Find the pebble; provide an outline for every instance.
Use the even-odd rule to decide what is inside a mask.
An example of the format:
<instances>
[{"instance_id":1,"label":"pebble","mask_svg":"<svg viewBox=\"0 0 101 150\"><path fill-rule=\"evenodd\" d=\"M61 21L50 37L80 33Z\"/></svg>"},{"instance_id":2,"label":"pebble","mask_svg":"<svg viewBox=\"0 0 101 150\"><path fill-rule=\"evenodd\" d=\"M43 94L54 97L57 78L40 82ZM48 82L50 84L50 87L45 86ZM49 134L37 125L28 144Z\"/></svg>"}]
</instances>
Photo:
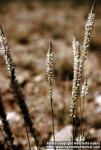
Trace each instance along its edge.
<instances>
[{"instance_id":1,"label":"pebble","mask_svg":"<svg viewBox=\"0 0 101 150\"><path fill-rule=\"evenodd\" d=\"M36 82L40 82L43 78L42 75L37 75L39 76L34 77L34 81Z\"/></svg>"},{"instance_id":2,"label":"pebble","mask_svg":"<svg viewBox=\"0 0 101 150\"><path fill-rule=\"evenodd\" d=\"M95 101L95 103L99 105L101 108L101 95L97 95L99 96L96 96Z\"/></svg>"},{"instance_id":3,"label":"pebble","mask_svg":"<svg viewBox=\"0 0 101 150\"><path fill-rule=\"evenodd\" d=\"M72 125L68 125L55 134L55 141L71 141L72 135ZM53 141L53 134L50 139L50 142ZM50 149L53 150L55 149Z\"/></svg>"},{"instance_id":4,"label":"pebble","mask_svg":"<svg viewBox=\"0 0 101 150\"><path fill-rule=\"evenodd\" d=\"M7 117L7 120L11 123L20 121L20 115L17 113L13 111L9 112L6 113ZM0 119L0 125L2 125L2 121Z\"/></svg>"}]
</instances>

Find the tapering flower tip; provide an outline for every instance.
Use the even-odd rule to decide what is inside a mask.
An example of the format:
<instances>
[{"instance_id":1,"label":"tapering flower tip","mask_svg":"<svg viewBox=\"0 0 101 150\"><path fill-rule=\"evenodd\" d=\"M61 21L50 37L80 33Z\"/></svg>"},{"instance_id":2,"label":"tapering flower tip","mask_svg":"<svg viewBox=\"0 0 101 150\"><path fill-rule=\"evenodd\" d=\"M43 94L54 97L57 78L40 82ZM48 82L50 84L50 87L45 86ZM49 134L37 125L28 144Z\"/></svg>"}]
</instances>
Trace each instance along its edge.
<instances>
[{"instance_id":1,"label":"tapering flower tip","mask_svg":"<svg viewBox=\"0 0 101 150\"><path fill-rule=\"evenodd\" d=\"M3 28L0 24L0 35L4 35Z\"/></svg>"},{"instance_id":2,"label":"tapering flower tip","mask_svg":"<svg viewBox=\"0 0 101 150\"><path fill-rule=\"evenodd\" d=\"M73 37L73 38L72 42L76 42L76 37L74 32Z\"/></svg>"},{"instance_id":3,"label":"tapering flower tip","mask_svg":"<svg viewBox=\"0 0 101 150\"><path fill-rule=\"evenodd\" d=\"M3 55L4 53L4 49L2 45L4 40L4 34L2 26L0 24L0 47L1 45L0 50L0 54Z\"/></svg>"},{"instance_id":4,"label":"tapering flower tip","mask_svg":"<svg viewBox=\"0 0 101 150\"><path fill-rule=\"evenodd\" d=\"M5 54L5 52L7 48L8 43L7 39L4 35L4 34L2 26L0 26L0 33L1 31L0 36L0 44L1 48L0 46L0 52L1 54Z\"/></svg>"},{"instance_id":5,"label":"tapering flower tip","mask_svg":"<svg viewBox=\"0 0 101 150\"><path fill-rule=\"evenodd\" d=\"M72 44L73 48L73 52L74 50L76 46L75 46L77 41L76 38L75 33L73 36Z\"/></svg>"},{"instance_id":6,"label":"tapering flower tip","mask_svg":"<svg viewBox=\"0 0 101 150\"><path fill-rule=\"evenodd\" d=\"M52 52L52 48L53 48L51 40L49 43L49 47L50 53Z\"/></svg>"},{"instance_id":7,"label":"tapering flower tip","mask_svg":"<svg viewBox=\"0 0 101 150\"><path fill-rule=\"evenodd\" d=\"M89 30L91 30L93 27L95 16L95 1L92 6L91 10L88 16L87 22L86 23L86 27L87 25Z\"/></svg>"},{"instance_id":8,"label":"tapering flower tip","mask_svg":"<svg viewBox=\"0 0 101 150\"><path fill-rule=\"evenodd\" d=\"M53 72L54 68L53 65L54 67L53 62L53 53L52 48L52 44L50 41L48 51L46 55L46 72L48 79L48 80L50 84L53 78Z\"/></svg>"},{"instance_id":9,"label":"tapering flower tip","mask_svg":"<svg viewBox=\"0 0 101 150\"><path fill-rule=\"evenodd\" d=\"M81 97L84 98L88 95L88 87L87 78L86 76L82 87L81 93Z\"/></svg>"},{"instance_id":10,"label":"tapering flower tip","mask_svg":"<svg viewBox=\"0 0 101 150\"><path fill-rule=\"evenodd\" d=\"M84 49L83 54L83 61L87 60L86 59L90 44L91 36L93 28L95 17L95 2L94 2L90 12L87 19L85 27L85 33L83 45L83 51Z\"/></svg>"},{"instance_id":11,"label":"tapering flower tip","mask_svg":"<svg viewBox=\"0 0 101 150\"><path fill-rule=\"evenodd\" d=\"M91 11L93 14L95 11L96 1L94 1L92 6Z\"/></svg>"},{"instance_id":12,"label":"tapering flower tip","mask_svg":"<svg viewBox=\"0 0 101 150\"><path fill-rule=\"evenodd\" d=\"M73 37L73 41L76 41L76 36L74 32Z\"/></svg>"}]
</instances>

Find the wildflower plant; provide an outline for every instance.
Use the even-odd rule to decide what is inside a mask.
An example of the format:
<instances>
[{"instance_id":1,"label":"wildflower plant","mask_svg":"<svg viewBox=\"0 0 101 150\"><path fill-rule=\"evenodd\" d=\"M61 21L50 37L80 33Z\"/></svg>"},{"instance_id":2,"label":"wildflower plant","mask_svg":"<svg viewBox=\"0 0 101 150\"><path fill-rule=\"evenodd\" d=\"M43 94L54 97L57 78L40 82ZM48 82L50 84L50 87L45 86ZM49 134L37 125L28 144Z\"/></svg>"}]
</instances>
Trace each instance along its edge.
<instances>
[{"instance_id":1,"label":"wildflower plant","mask_svg":"<svg viewBox=\"0 0 101 150\"><path fill-rule=\"evenodd\" d=\"M73 79L72 94L70 108L70 115L73 121L73 141L75 141L77 132L76 129L76 120L78 117L78 110L80 104L80 113L82 110L81 116L81 120L82 120L84 109L84 100L86 97L88 93L88 91L87 78L85 78L82 88L81 90L81 88L82 82L81 82L83 78L83 69L84 63L87 57L87 54L89 50L91 38L93 28L94 24L95 16L95 2L94 2L90 12L87 19L85 27L85 32L84 39L82 47L77 39L76 38L74 34L72 45L73 51L74 68ZM81 97L80 99L80 95L81 93ZM83 101L83 105L82 103L81 101ZM83 106L83 107L81 106L82 104Z\"/></svg>"},{"instance_id":2,"label":"wildflower plant","mask_svg":"<svg viewBox=\"0 0 101 150\"><path fill-rule=\"evenodd\" d=\"M83 77L83 68L86 60L90 45L91 37L93 29L95 18L95 1L88 16L85 26L85 31L84 38L82 46L74 34L72 43L73 55L73 78L72 93L70 105L70 116L72 121L73 129L73 139L72 137L73 142L76 140L77 136L77 119L81 120L80 121L81 129L80 135L78 139L84 141L85 137L84 136L84 132L82 119L84 115L84 106L86 98L88 94L88 88L87 77L85 76L84 80ZM12 57L9 48L7 39L5 35L4 34L2 27L0 25L0 33L1 31L0 38L0 45L3 56L5 60L10 79L10 86L12 90L12 93L22 113L25 124L28 142L29 146L29 150L31 150L31 146L30 142L29 133L30 132L35 141L38 150L41 150L39 143L38 133L34 126L27 106L25 97L17 80L14 66ZM56 150L55 139L55 132L54 117L54 113L53 92L53 78L54 72L53 53L53 49L52 44L50 41L48 50L46 56L46 71L49 87L49 95L51 110L52 127L54 144L54 149ZM5 140L7 136L7 141L6 143L9 149L12 150L17 150L15 145L14 144L13 134L10 128L9 123L6 118L6 115L2 100L2 98L0 95L0 116L2 120L3 125L3 129L5 133L5 136L3 133L1 127L0 130ZM80 109L80 116L79 113L79 107Z\"/></svg>"},{"instance_id":3,"label":"wildflower plant","mask_svg":"<svg viewBox=\"0 0 101 150\"><path fill-rule=\"evenodd\" d=\"M52 87L53 79L54 66L53 61L53 55L52 44L50 41L49 46L46 56L46 72L48 80L49 86L49 94L50 92L49 96L51 105L51 111L52 125L53 133L54 143L54 147L56 150L55 145L55 132L54 119L54 115L53 100L53 85Z\"/></svg>"}]
</instances>

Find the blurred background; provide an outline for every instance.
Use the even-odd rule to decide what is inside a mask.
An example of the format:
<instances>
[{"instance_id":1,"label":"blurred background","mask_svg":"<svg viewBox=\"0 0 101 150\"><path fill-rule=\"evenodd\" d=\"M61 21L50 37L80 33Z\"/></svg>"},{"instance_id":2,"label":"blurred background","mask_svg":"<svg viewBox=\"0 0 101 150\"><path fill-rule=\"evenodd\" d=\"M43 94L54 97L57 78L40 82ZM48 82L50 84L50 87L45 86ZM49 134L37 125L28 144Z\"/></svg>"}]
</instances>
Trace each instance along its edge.
<instances>
[{"instance_id":1,"label":"blurred background","mask_svg":"<svg viewBox=\"0 0 101 150\"><path fill-rule=\"evenodd\" d=\"M91 0L38 0L0 0L0 23L3 27L5 33L8 39L10 47L16 70L17 78L26 97L26 101L34 123L36 128L37 129L41 140L45 142L49 140L52 134L51 119L51 111L50 106L48 84L45 72L45 57L48 47L49 41L52 41L53 45L54 57L54 102L55 124L55 131L58 132L72 124L69 115L69 107L72 87L73 71L73 63L72 44L72 40L74 32L82 45L84 34L85 22L89 11L92 5L93 1ZM85 103L85 111L83 120L86 134L91 137L96 141L101 141L101 35L101 0L97 0L96 11L96 19L94 28L92 36L91 44L87 60L85 66L84 71L84 75L87 75L88 78L89 92L87 99ZM19 149L28 150L26 138L26 134L24 125L22 117L20 114L20 110L16 104L9 87L9 78L6 69L5 61L0 53L0 90L2 94L6 110L11 127L14 134L15 139L15 143L19 145ZM0 139L3 140L3 138L0 134ZM1 121L0 123L1 127L2 125ZM33 141L31 137L32 145Z\"/></svg>"}]
</instances>

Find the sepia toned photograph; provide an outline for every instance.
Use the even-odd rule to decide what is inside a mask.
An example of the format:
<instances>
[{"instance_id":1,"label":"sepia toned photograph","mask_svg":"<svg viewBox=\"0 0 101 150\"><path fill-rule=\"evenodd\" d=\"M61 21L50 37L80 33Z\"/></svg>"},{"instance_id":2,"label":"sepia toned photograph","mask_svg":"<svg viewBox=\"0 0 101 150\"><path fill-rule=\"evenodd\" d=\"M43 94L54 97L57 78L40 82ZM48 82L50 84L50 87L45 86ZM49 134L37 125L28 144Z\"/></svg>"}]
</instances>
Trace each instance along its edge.
<instances>
[{"instance_id":1,"label":"sepia toned photograph","mask_svg":"<svg viewBox=\"0 0 101 150\"><path fill-rule=\"evenodd\" d=\"M99 0L93 1L95 0L0 0L0 150L101 150L101 1Z\"/></svg>"}]
</instances>

